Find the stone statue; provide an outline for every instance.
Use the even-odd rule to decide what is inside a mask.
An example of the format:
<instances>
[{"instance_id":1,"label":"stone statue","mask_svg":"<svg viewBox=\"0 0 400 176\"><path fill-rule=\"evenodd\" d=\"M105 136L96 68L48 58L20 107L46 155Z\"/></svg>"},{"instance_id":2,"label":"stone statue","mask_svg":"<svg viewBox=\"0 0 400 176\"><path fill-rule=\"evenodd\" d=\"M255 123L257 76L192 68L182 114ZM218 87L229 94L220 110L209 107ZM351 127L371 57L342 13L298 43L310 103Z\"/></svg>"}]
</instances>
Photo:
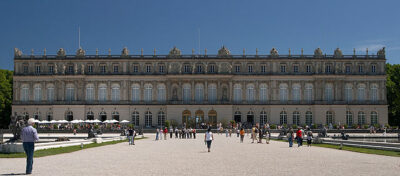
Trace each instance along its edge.
<instances>
[{"instance_id":1,"label":"stone statue","mask_svg":"<svg viewBox=\"0 0 400 176\"><path fill-rule=\"evenodd\" d=\"M177 93L177 88L173 88L173 92L172 97L173 100L178 100Z\"/></svg>"},{"instance_id":2,"label":"stone statue","mask_svg":"<svg viewBox=\"0 0 400 176\"><path fill-rule=\"evenodd\" d=\"M78 72L78 67L76 63L74 66L74 73L77 74Z\"/></svg>"},{"instance_id":3,"label":"stone statue","mask_svg":"<svg viewBox=\"0 0 400 176\"><path fill-rule=\"evenodd\" d=\"M57 53L57 56L63 57L66 56L66 53L64 49L62 48L61 47Z\"/></svg>"},{"instance_id":4,"label":"stone statue","mask_svg":"<svg viewBox=\"0 0 400 176\"><path fill-rule=\"evenodd\" d=\"M177 48L175 46L170 50L169 55L171 57L176 57L181 55L181 51Z\"/></svg>"},{"instance_id":5,"label":"stone statue","mask_svg":"<svg viewBox=\"0 0 400 176\"><path fill-rule=\"evenodd\" d=\"M323 56L322 50L319 48L317 48L314 52L314 57L317 58L322 58Z\"/></svg>"},{"instance_id":6,"label":"stone statue","mask_svg":"<svg viewBox=\"0 0 400 176\"><path fill-rule=\"evenodd\" d=\"M85 74L85 68L84 64L81 64L81 74Z\"/></svg>"},{"instance_id":7,"label":"stone statue","mask_svg":"<svg viewBox=\"0 0 400 176\"><path fill-rule=\"evenodd\" d=\"M121 53L122 58L123 57L125 57L129 56L129 50L125 47L124 47Z\"/></svg>"},{"instance_id":8,"label":"stone statue","mask_svg":"<svg viewBox=\"0 0 400 176\"><path fill-rule=\"evenodd\" d=\"M66 65L63 65L62 68L62 74L65 74L66 72Z\"/></svg>"},{"instance_id":9,"label":"stone statue","mask_svg":"<svg viewBox=\"0 0 400 176\"><path fill-rule=\"evenodd\" d=\"M85 55L85 51L81 48L79 48L76 53L76 56L79 57L84 57Z\"/></svg>"},{"instance_id":10,"label":"stone statue","mask_svg":"<svg viewBox=\"0 0 400 176\"><path fill-rule=\"evenodd\" d=\"M381 48L383 49L378 50L377 54L378 58L385 58L385 47Z\"/></svg>"},{"instance_id":11,"label":"stone statue","mask_svg":"<svg viewBox=\"0 0 400 176\"><path fill-rule=\"evenodd\" d=\"M222 100L225 101L227 100L227 89L228 88L224 87L222 93Z\"/></svg>"},{"instance_id":12,"label":"stone statue","mask_svg":"<svg viewBox=\"0 0 400 176\"><path fill-rule=\"evenodd\" d=\"M58 67L56 63L54 66L54 73L57 74L58 72Z\"/></svg>"},{"instance_id":13,"label":"stone statue","mask_svg":"<svg viewBox=\"0 0 400 176\"><path fill-rule=\"evenodd\" d=\"M279 56L278 51L274 48L272 48L270 52L271 57L275 58Z\"/></svg>"},{"instance_id":14,"label":"stone statue","mask_svg":"<svg viewBox=\"0 0 400 176\"><path fill-rule=\"evenodd\" d=\"M218 56L221 57L226 57L230 55L230 51L226 48L224 47L226 46L222 46L222 48L218 50Z\"/></svg>"},{"instance_id":15,"label":"stone statue","mask_svg":"<svg viewBox=\"0 0 400 176\"><path fill-rule=\"evenodd\" d=\"M17 48L14 48L14 56L17 57L21 57L22 55L22 51Z\"/></svg>"},{"instance_id":16,"label":"stone statue","mask_svg":"<svg viewBox=\"0 0 400 176\"><path fill-rule=\"evenodd\" d=\"M336 48L334 52L334 58L342 58L343 56L342 51L338 48Z\"/></svg>"},{"instance_id":17,"label":"stone statue","mask_svg":"<svg viewBox=\"0 0 400 176\"><path fill-rule=\"evenodd\" d=\"M26 122L27 119L24 119L23 116L19 116L15 115L10 117L11 121L9 127L9 128L12 132L13 136L9 141L6 142L14 142L20 140L21 138L20 134L22 129L23 128L25 127L27 123Z\"/></svg>"}]
</instances>

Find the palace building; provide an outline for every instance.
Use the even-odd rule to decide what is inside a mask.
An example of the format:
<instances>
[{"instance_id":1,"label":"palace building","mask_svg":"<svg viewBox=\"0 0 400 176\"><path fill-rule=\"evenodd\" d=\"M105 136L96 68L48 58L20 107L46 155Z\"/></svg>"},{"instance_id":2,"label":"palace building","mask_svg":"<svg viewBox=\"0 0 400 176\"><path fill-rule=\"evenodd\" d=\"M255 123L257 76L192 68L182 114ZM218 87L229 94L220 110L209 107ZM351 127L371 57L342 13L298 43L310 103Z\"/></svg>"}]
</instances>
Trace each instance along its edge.
<instances>
[{"instance_id":1,"label":"palace building","mask_svg":"<svg viewBox=\"0 0 400 176\"><path fill-rule=\"evenodd\" d=\"M206 123L215 124L232 120L246 124L294 124L298 125L325 124L388 124L388 108L386 96L385 48L379 50L376 54L356 55L343 55L341 49L336 49L333 55L324 54L319 47L312 55L291 55L290 50L288 55L279 55L277 50L273 48L268 55L246 55L232 55L226 47L222 47L216 55L200 55L194 54L182 55L180 50L175 47L166 55L143 55L130 55L128 49L124 48L120 55L99 55L97 49L95 55L86 55L84 49L78 49L75 55L69 55L61 48L56 55L24 55L19 49L15 49L14 63L13 104L12 108L13 114L44 120L52 120L97 119L102 121L111 119L128 120L138 127L159 127L167 120L177 124Z\"/></svg>"}]
</instances>

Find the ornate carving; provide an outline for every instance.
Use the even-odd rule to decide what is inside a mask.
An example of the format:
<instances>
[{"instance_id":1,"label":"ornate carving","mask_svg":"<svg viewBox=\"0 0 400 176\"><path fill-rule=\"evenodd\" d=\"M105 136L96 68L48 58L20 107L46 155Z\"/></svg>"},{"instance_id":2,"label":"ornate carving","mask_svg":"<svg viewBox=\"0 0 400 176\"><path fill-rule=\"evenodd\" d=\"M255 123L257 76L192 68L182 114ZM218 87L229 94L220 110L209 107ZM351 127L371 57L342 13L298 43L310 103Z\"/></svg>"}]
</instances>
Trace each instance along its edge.
<instances>
[{"instance_id":1,"label":"ornate carving","mask_svg":"<svg viewBox=\"0 0 400 176\"><path fill-rule=\"evenodd\" d=\"M54 73L57 74L58 72L58 67L56 63L54 66Z\"/></svg>"},{"instance_id":2,"label":"ornate carving","mask_svg":"<svg viewBox=\"0 0 400 176\"><path fill-rule=\"evenodd\" d=\"M125 57L129 56L129 50L125 47L124 47L121 53L122 58L123 57Z\"/></svg>"},{"instance_id":3,"label":"ornate carving","mask_svg":"<svg viewBox=\"0 0 400 176\"><path fill-rule=\"evenodd\" d=\"M173 57L180 56L181 55L181 51L177 48L175 46L170 50L169 54L170 58L172 56Z\"/></svg>"},{"instance_id":4,"label":"ornate carving","mask_svg":"<svg viewBox=\"0 0 400 176\"><path fill-rule=\"evenodd\" d=\"M85 74L85 68L84 64L81 64L81 74Z\"/></svg>"},{"instance_id":5,"label":"ornate carving","mask_svg":"<svg viewBox=\"0 0 400 176\"><path fill-rule=\"evenodd\" d=\"M17 141L21 139L21 130L25 127L27 123L26 122L27 119L24 119L23 116L17 116L15 113L15 115L10 117L11 120L9 126L9 130L10 128L13 134L13 137L8 141L6 142L12 142L10 143Z\"/></svg>"},{"instance_id":6,"label":"ornate carving","mask_svg":"<svg viewBox=\"0 0 400 176\"><path fill-rule=\"evenodd\" d=\"M65 74L66 70L66 66L65 63L62 67L62 74Z\"/></svg>"},{"instance_id":7,"label":"ornate carving","mask_svg":"<svg viewBox=\"0 0 400 176\"><path fill-rule=\"evenodd\" d=\"M378 58L385 58L385 47L381 48L383 49L378 50L377 54Z\"/></svg>"},{"instance_id":8,"label":"ornate carving","mask_svg":"<svg viewBox=\"0 0 400 176\"><path fill-rule=\"evenodd\" d=\"M21 57L22 55L22 51L17 48L14 48L14 56L17 57Z\"/></svg>"},{"instance_id":9,"label":"ornate carving","mask_svg":"<svg viewBox=\"0 0 400 176\"><path fill-rule=\"evenodd\" d=\"M177 99L178 101L177 92L177 88L175 87L173 88L172 99L176 101Z\"/></svg>"},{"instance_id":10,"label":"ornate carving","mask_svg":"<svg viewBox=\"0 0 400 176\"><path fill-rule=\"evenodd\" d=\"M227 101L227 88L225 87L223 87L222 95L222 99L223 101Z\"/></svg>"},{"instance_id":11,"label":"ornate carving","mask_svg":"<svg viewBox=\"0 0 400 176\"><path fill-rule=\"evenodd\" d=\"M336 48L334 52L334 58L342 58L343 56L342 51L338 48Z\"/></svg>"},{"instance_id":12,"label":"ornate carving","mask_svg":"<svg viewBox=\"0 0 400 176\"><path fill-rule=\"evenodd\" d=\"M315 49L314 53L314 57L317 58L322 58L323 56L322 50L320 48L316 48L318 49Z\"/></svg>"},{"instance_id":13,"label":"ornate carving","mask_svg":"<svg viewBox=\"0 0 400 176\"><path fill-rule=\"evenodd\" d=\"M64 49L62 48L60 48L57 53L57 56L63 57L66 56L66 53Z\"/></svg>"},{"instance_id":14,"label":"ornate carving","mask_svg":"<svg viewBox=\"0 0 400 176\"><path fill-rule=\"evenodd\" d=\"M84 57L85 55L85 51L81 48L79 48L76 53L76 56L79 57Z\"/></svg>"},{"instance_id":15,"label":"ornate carving","mask_svg":"<svg viewBox=\"0 0 400 176\"><path fill-rule=\"evenodd\" d=\"M230 55L230 51L226 48L224 47L226 46L222 46L222 48L218 50L218 56L221 57L226 57Z\"/></svg>"},{"instance_id":16,"label":"ornate carving","mask_svg":"<svg viewBox=\"0 0 400 176\"><path fill-rule=\"evenodd\" d=\"M273 57L274 58L279 56L278 51L274 48L272 48L270 52L271 57Z\"/></svg>"},{"instance_id":17,"label":"ornate carving","mask_svg":"<svg viewBox=\"0 0 400 176\"><path fill-rule=\"evenodd\" d=\"M74 66L74 73L77 74L78 72L78 67L76 63Z\"/></svg>"}]
</instances>

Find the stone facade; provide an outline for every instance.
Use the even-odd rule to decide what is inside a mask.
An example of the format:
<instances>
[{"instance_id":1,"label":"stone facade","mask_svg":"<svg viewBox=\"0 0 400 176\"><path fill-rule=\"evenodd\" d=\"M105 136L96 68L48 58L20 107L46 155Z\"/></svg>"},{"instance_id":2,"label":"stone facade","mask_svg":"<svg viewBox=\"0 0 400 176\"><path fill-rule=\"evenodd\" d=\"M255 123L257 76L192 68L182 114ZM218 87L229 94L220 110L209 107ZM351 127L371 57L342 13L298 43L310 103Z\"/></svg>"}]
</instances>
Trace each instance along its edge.
<instances>
[{"instance_id":1,"label":"stone facade","mask_svg":"<svg viewBox=\"0 0 400 176\"><path fill-rule=\"evenodd\" d=\"M320 49L315 50L314 55L279 55L275 48L270 51L271 55L237 55L231 55L229 50L224 47L215 55L181 55L180 50L174 47L168 55L129 55L129 51L125 48L120 55L85 55L85 50L79 49L75 55L66 55L62 48L57 55L23 55L20 50L15 49L14 66L14 83L13 114L35 117L41 120L108 119L128 120L140 126L155 127L167 120L172 120L179 124L191 121L211 123L234 120L249 124L259 123L292 124L386 124L388 119L386 92L385 53L384 48L375 55L344 55L337 48L334 55L324 55Z\"/></svg>"}]
</instances>

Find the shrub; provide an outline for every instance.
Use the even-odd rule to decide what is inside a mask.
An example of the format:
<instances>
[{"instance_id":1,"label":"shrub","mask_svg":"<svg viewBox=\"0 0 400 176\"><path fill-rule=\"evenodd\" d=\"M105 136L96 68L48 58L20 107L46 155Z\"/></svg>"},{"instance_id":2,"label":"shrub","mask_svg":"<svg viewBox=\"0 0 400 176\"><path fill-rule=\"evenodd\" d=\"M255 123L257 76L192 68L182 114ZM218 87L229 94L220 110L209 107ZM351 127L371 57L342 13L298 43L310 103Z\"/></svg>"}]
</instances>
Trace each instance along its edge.
<instances>
[{"instance_id":1,"label":"shrub","mask_svg":"<svg viewBox=\"0 0 400 176\"><path fill-rule=\"evenodd\" d=\"M53 129L58 129L58 125L56 124L54 124L53 127Z\"/></svg>"},{"instance_id":2,"label":"shrub","mask_svg":"<svg viewBox=\"0 0 400 176\"><path fill-rule=\"evenodd\" d=\"M287 128L287 124L283 124L283 127L286 128Z\"/></svg>"},{"instance_id":3,"label":"shrub","mask_svg":"<svg viewBox=\"0 0 400 176\"><path fill-rule=\"evenodd\" d=\"M318 128L317 124L313 124L312 127L313 129L317 129Z\"/></svg>"},{"instance_id":4,"label":"shrub","mask_svg":"<svg viewBox=\"0 0 400 176\"><path fill-rule=\"evenodd\" d=\"M357 124L353 124L352 127L354 129L358 128L357 127Z\"/></svg>"},{"instance_id":5,"label":"shrub","mask_svg":"<svg viewBox=\"0 0 400 176\"><path fill-rule=\"evenodd\" d=\"M277 125L273 124L271 125L270 126L271 129L276 129L277 127Z\"/></svg>"},{"instance_id":6,"label":"shrub","mask_svg":"<svg viewBox=\"0 0 400 176\"><path fill-rule=\"evenodd\" d=\"M95 129L99 129L99 125L96 124L94 127Z\"/></svg>"},{"instance_id":7,"label":"shrub","mask_svg":"<svg viewBox=\"0 0 400 176\"><path fill-rule=\"evenodd\" d=\"M169 120L166 120L165 123L165 127L169 128L170 127L170 123Z\"/></svg>"},{"instance_id":8,"label":"shrub","mask_svg":"<svg viewBox=\"0 0 400 176\"><path fill-rule=\"evenodd\" d=\"M348 129L348 125L346 123L344 126L345 129Z\"/></svg>"},{"instance_id":9,"label":"shrub","mask_svg":"<svg viewBox=\"0 0 400 176\"><path fill-rule=\"evenodd\" d=\"M128 124L128 128L133 128L133 124Z\"/></svg>"},{"instance_id":10,"label":"shrub","mask_svg":"<svg viewBox=\"0 0 400 176\"><path fill-rule=\"evenodd\" d=\"M333 127L335 129L339 128L338 127L337 124L334 124Z\"/></svg>"},{"instance_id":11,"label":"shrub","mask_svg":"<svg viewBox=\"0 0 400 176\"><path fill-rule=\"evenodd\" d=\"M74 124L74 129L78 129L78 124Z\"/></svg>"},{"instance_id":12,"label":"shrub","mask_svg":"<svg viewBox=\"0 0 400 176\"><path fill-rule=\"evenodd\" d=\"M377 129L381 126L378 124L377 124L372 125L376 128L374 129Z\"/></svg>"},{"instance_id":13,"label":"shrub","mask_svg":"<svg viewBox=\"0 0 400 176\"><path fill-rule=\"evenodd\" d=\"M364 130L365 129L368 129L369 127L369 126L365 124L366 125L363 125Z\"/></svg>"},{"instance_id":14,"label":"shrub","mask_svg":"<svg viewBox=\"0 0 400 176\"><path fill-rule=\"evenodd\" d=\"M297 129L297 125L295 124L293 124L292 127L293 129Z\"/></svg>"}]
</instances>

